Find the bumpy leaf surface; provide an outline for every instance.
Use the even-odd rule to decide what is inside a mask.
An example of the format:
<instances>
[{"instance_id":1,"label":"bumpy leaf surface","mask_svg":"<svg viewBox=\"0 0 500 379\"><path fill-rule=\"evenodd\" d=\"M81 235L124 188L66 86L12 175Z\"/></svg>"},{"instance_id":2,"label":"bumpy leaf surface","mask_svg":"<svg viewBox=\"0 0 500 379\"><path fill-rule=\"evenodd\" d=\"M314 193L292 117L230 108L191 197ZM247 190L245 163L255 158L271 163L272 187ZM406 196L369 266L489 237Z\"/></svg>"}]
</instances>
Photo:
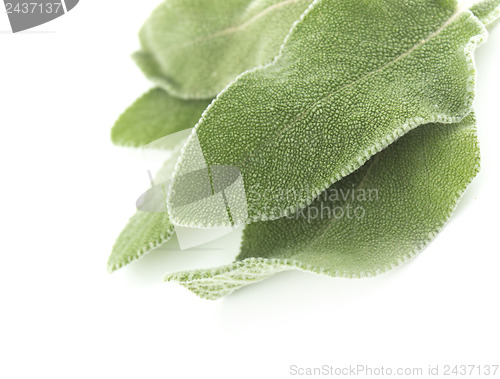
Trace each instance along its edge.
<instances>
[{"instance_id":1,"label":"bumpy leaf surface","mask_svg":"<svg viewBox=\"0 0 500 379\"><path fill-rule=\"evenodd\" d=\"M454 209L458 200L479 169L479 150L476 134L474 117L472 113L456 125L428 124L415 129L378 154L354 173L334 184L305 209L289 216L278 220L248 224L244 232L241 252L235 263L215 269L183 272L167 275L165 280L178 282L201 297L209 299L216 299L244 286L264 279L277 272L296 269L334 276L349 277L360 277L371 276L384 272L411 258L426 246L444 225Z\"/></svg>"},{"instance_id":2,"label":"bumpy leaf surface","mask_svg":"<svg viewBox=\"0 0 500 379\"><path fill-rule=\"evenodd\" d=\"M148 253L158 247L169 239L174 234L174 227L170 221L167 212L159 213L146 212L138 209L130 219L126 226L120 234L114 246L111 254L108 260L108 271L112 272L122 267Z\"/></svg>"},{"instance_id":3,"label":"bumpy leaf surface","mask_svg":"<svg viewBox=\"0 0 500 379\"><path fill-rule=\"evenodd\" d=\"M172 223L165 208L163 212L153 212L137 209L136 213L132 216L118 237L114 245L108 261L108 271L112 272L140 258L158 247L171 238L175 231ZM155 177L155 182L166 195L167 188L163 183L173 174L175 164L180 155L182 144L173 150L169 158L165 162Z\"/></svg>"},{"instance_id":4,"label":"bumpy leaf surface","mask_svg":"<svg viewBox=\"0 0 500 379\"><path fill-rule=\"evenodd\" d=\"M491 24L499 18L500 18L500 0L483 0L476 3L471 7L471 11L478 17L480 21L487 25Z\"/></svg>"},{"instance_id":5,"label":"bumpy leaf surface","mask_svg":"<svg viewBox=\"0 0 500 379\"><path fill-rule=\"evenodd\" d=\"M113 142L118 145L137 147L145 145L165 136L194 126L209 103L209 100L184 100L176 98L170 95L162 89L158 88L154 88L146 93L132 104L118 119L112 129L111 136Z\"/></svg>"},{"instance_id":6,"label":"bumpy leaf surface","mask_svg":"<svg viewBox=\"0 0 500 379\"><path fill-rule=\"evenodd\" d=\"M139 66L148 77L174 95L184 98L212 98L241 73L247 70L269 62L278 54L280 47L293 24L305 10L312 0L167 0L156 9L140 31L141 51L134 54L134 58Z\"/></svg>"},{"instance_id":7,"label":"bumpy leaf surface","mask_svg":"<svg viewBox=\"0 0 500 379\"><path fill-rule=\"evenodd\" d=\"M427 123L457 123L470 112L474 92L475 72L473 50L486 34L485 26L467 9L457 8L455 1L435 0L402 1L398 0L315 0L292 30L274 63L247 72L226 88L206 110L186 146L187 153L193 141L201 147L206 166L233 166L240 170L244 184L248 217L246 222L279 218L306 206L324 190L362 165L373 155L416 126ZM217 226L228 224L208 212L202 214L197 208L185 207L190 193L187 189L196 187L199 183L175 179L169 197L170 217L178 224L189 226ZM198 155L182 154L175 177L183 177L201 166Z\"/></svg>"}]
</instances>

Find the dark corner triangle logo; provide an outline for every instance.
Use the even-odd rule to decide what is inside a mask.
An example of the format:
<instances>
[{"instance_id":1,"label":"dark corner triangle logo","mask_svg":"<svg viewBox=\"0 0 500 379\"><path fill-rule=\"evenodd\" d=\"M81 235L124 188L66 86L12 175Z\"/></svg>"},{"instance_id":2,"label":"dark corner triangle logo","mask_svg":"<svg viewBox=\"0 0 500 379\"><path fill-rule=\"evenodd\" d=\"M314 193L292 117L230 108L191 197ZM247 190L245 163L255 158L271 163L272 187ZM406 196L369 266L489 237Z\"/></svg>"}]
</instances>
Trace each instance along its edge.
<instances>
[{"instance_id":1,"label":"dark corner triangle logo","mask_svg":"<svg viewBox=\"0 0 500 379\"><path fill-rule=\"evenodd\" d=\"M4 0L4 2L13 33L25 30L51 21L63 15L71 10L78 4L79 0Z\"/></svg>"}]
</instances>

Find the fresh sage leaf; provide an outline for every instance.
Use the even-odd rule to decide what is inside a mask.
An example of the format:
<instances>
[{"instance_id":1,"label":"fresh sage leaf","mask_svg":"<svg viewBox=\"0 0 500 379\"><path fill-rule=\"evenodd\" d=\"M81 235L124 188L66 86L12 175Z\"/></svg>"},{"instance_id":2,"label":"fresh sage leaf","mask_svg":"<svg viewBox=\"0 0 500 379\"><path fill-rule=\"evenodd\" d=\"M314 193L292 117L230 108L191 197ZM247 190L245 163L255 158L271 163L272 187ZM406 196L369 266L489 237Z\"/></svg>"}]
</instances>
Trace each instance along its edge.
<instances>
[{"instance_id":1,"label":"fresh sage leaf","mask_svg":"<svg viewBox=\"0 0 500 379\"><path fill-rule=\"evenodd\" d=\"M207 100L183 100L172 96L160 88L154 88L147 92L132 104L118 119L112 129L111 134L111 138L114 143L118 145L137 147L143 146L165 136L194 126L209 103Z\"/></svg>"},{"instance_id":2,"label":"fresh sage leaf","mask_svg":"<svg viewBox=\"0 0 500 379\"><path fill-rule=\"evenodd\" d=\"M172 94L182 98L213 98L242 72L269 62L278 54L280 47L293 24L312 1L310 0L166 0L153 12L140 31L141 50L132 56L148 78Z\"/></svg>"},{"instance_id":3,"label":"fresh sage leaf","mask_svg":"<svg viewBox=\"0 0 500 379\"><path fill-rule=\"evenodd\" d=\"M112 252L108 260L108 271L112 272L143 256L145 254L155 249L171 238L174 232L174 227L170 221L167 212L160 213L146 212L138 209L130 219L126 226L120 234L113 247Z\"/></svg>"},{"instance_id":4,"label":"fresh sage leaf","mask_svg":"<svg viewBox=\"0 0 500 379\"><path fill-rule=\"evenodd\" d=\"M240 255L233 264L213 269L182 272L167 275L164 280L178 282L202 298L215 299L230 293L239 288L264 279L277 272L288 270L303 270L333 276L354 278L374 276L391 269L412 258L430 242L450 217L460 197L479 169L479 152L474 116L470 114L458 124L428 124L413 130L372 158L358 170L333 185L316 199L309 207L278 220L252 223L245 227Z\"/></svg>"},{"instance_id":5,"label":"fresh sage leaf","mask_svg":"<svg viewBox=\"0 0 500 379\"><path fill-rule=\"evenodd\" d=\"M171 221L167 212L165 203L164 210L157 208L155 212L142 209L137 209L136 213L131 217L127 224L119 235L112 249L112 251L108 259L108 271L112 272L140 258L160 246L165 242L169 240L175 232L175 228ZM164 163L156 175L153 181L159 187L163 194L161 201L165 202L167 189L165 184L174 171L175 165L181 153L181 149L185 139L170 152L170 156Z\"/></svg>"},{"instance_id":6,"label":"fresh sage leaf","mask_svg":"<svg viewBox=\"0 0 500 379\"><path fill-rule=\"evenodd\" d=\"M499 18L500 18L500 0L483 0L476 3L471 7L471 11L478 17L480 21L487 25L491 24Z\"/></svg>"},{"instance_id":7,"label":"fresh sage leaf","mask_svg":"<svg viewBox=\"0 0 500 379\"><path fill-rule=\"evenodd\" d=\"M202 154L183 154L179 161L168 201L170 216L175 223L187 226L229 226L224 218L218 219L210 212L200 212L200 201L189 207L189 189L201 184L177 179L201 167L232 166L239 170L243 179L246 201L247 222L280 218L306 206L329 186L363 165L369 158L418 125L429 123L457 123L470 112L474 95L475 73L473 51L486 35L486 28L469 10L458 7L455 1L433 0L408 1L392 0L315 0L291 31L278 56L271 64L246 72L219 94L204 113L186 146L186 153L194 143L200 146ZM206 162L198 161L201 155Z\"/></svg>"}]
</instances>

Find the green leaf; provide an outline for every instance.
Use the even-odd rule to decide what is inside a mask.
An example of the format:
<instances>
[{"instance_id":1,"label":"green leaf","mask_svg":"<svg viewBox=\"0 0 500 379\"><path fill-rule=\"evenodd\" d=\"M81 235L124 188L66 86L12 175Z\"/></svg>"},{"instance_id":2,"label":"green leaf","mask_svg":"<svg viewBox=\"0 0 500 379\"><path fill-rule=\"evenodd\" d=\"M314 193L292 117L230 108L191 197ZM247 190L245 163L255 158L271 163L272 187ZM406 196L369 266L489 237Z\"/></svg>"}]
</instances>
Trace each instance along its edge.
<instances>
[{"instance_id":1,"label":"green leaf","mask_svg":"<svg viewBox=\"0 0 500 379\"><path fill-rule=\"evenodd\" d=\"M112 272L140 258L158 247L171 238L175 231L174 226L171 221L166 210L166 204L164 204L163 210L155 204L156 212L147 211L139 209L136 212L130 219L118 237L112 249L108 262L108 271ZM154 182L160 191L161 199L154 199L157 204L158 201L165 203L165 196L168 184L168 180L174 171L175 165L181 153L181 149L185 141L185 137L181 142L177 142L177 146L172 150L169 157L164 163L158 172L155 176ZM155 146L164 146L170 143L163 143Z\"/></svg>"},{"instance_id":2,"label":"green leaf","mask_svg":"<svg viewBox=\"0 0 500 379\"><path fill-rule=\"evenodd\" d=\"M475 74L473 51L486 35L485 27L469 10L456 8L455 1L433 0L410 1L390 0L316 0L292 30L274 63L247 72L226 88L206 110L186 146L186 152L193 143L199 144L202 154L181 156L168 200L170 215L174 222L187 226L217 226L228 225L226 221L200 211L198 202L189 207L184 206L189 200L189 189L201 184L177 179L205 164L209 167L220 165L236 167L242 174L248 210L247 222L279 218L306 206L329 186L363 165L369 158L418 125L435 122L456 123L469 114L474 96ZM198 156L203 156L206 162L200 162Z\"/></svg>"},{"instance_id":3,"label":"green leaf","mask_svg":"<svg viewBox=\"0 0 500 379\"><path fill-rule=\"evenodd\" d=\"M143 256L161 245L169 239L174 234L174 227L170 221L167 212L159 213L146 212L138 210L130 219L126 226L120 234L112 250L112 252L108 260L108 271L112 272Z\"/></svg>"},{"instance_id":4,"label":"green leaf","mask_svg":"<svg viewBox=\"0 0 500 379\"><path fill-rule=\"evenodd\" d=\"M480 21L487 25L491 24L499 18L500 18L500 0L483 0L476 3L471 7L471 11L478 17Z\"/></svg>"},{"instance_id":5,"label":"green leaf","mask_svg":"<svg viewBox=\"0 0 500 379\"><path fill-rule=\"evenodd\" d=\"M212 98L244 71L269 62L278 54L280 47L293 24L313 0L166 0L155 10L140 31L141 50L133 56L136 62L148 78L178 97L187 98Z\"/></svg>"},{"instance_id":6,"label":"green leaf","mask_svg":"<svg viewBox=\"0 0 500 379\"><path fill-rule=\"evenodd\" d=\"M132 104L118 119L112 129L111 136L113 143L120 145L136 147L143 146L165 136L188 128L192 128L200 118L203 111L208 105L210 101L204 100L184 100L173 97L160 88L154 88L146 93Z\"/></svg>"},{"instance_id":7,"label":"green leaf","mask_svg":"<svg viewBox=\"0 0 500 379\"><path fill-rule=\"evenodd\" d=\"M460 123L451 125L429 124L415 129L375 156L357 171L333 185L316 199L309 207L290 216L277 220L248 224L244 232L241 252L235 263L215 269L184 272L166 275L165 280L178 282L202 298L215 299L244 286L264 279L277 272L296 269L340 277L368 277L387 271L412 258L430 242L450 217L460 197L479 169L479 151L474 117L471 113Z\"/></svg>"}]
</instances>

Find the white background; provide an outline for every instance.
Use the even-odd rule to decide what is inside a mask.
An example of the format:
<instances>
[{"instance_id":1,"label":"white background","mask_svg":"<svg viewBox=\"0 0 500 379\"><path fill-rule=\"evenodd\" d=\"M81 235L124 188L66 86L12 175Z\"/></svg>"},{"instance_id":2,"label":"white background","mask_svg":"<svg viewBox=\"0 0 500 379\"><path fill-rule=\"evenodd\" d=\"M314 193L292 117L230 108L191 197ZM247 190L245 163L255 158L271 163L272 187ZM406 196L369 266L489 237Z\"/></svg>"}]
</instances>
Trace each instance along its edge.
<instances>
[{"instance_id":1,"label":"white background","mask_svg":"<svg viewBox=\"0 0 500 379\"><path fill-rule=\"evenodd\" d=\"M111 145L109 134L114 120L132 101L151 86L128 56L138 47L137 31L159 0L134 2L85 0L65 16L25 33L11 35L5 14L0 12L0 160L1 164L0 349L0 377L7 378L231 378L289 378L290 365L309 367L326 364L338 367L361 364L377 367L424 367L449 364L500 364L500 308L499 199L500 87L500 24L492 31L489 42L477 50L478 81L476 107L482 152L482 171L469 189L447 227L424 252L408 264L378 278L359 280L338 279L297 272L282 273L215 302L200 299L177 284L160 282L163 273L230 262L237 253L239 235L232 235L202 248L179 252L174 242L113 275L106 272L106 260L116 237L135 208L135 200L149 182L132 151Z\"/></svg>"}]
</instances>

